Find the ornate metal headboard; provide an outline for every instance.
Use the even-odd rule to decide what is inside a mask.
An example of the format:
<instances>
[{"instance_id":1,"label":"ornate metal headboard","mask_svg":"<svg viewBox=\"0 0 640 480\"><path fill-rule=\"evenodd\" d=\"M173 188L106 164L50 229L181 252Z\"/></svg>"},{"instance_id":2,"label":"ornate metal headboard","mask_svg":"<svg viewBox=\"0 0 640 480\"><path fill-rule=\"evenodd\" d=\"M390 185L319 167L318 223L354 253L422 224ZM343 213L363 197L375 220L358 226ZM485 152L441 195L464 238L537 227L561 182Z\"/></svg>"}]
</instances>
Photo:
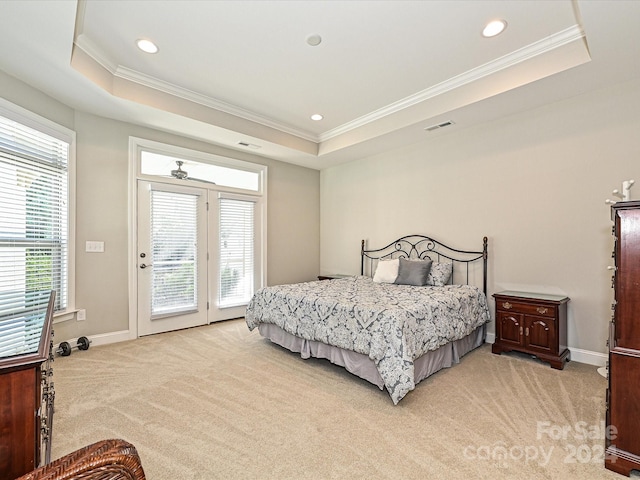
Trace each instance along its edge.
<instances>
[{"instance_id":1,"label":"ornate metal headboard","mask_svg":"<svg viewBox=\"0 0 640 480\"><path fill-rule=\"evenodd\" d=\"M419 235L409 235L400 238L379 249L365 249L365 239L361 244L361 275L365 275L365 265L368 266L368 274L372 276L378 261L382 259L400 258L429 259L439 262L453 262L453 272L450 282L454 283L454 276L466 272L465 284L469 283L470 264L482 260L482 284L483 290L486 296L487 290L488 238L483 237L483 247L481 251L473 251L461 250L450 247L430 237ZM454 268L461 265L462 269Z\"/></svg>"}]
</instances>

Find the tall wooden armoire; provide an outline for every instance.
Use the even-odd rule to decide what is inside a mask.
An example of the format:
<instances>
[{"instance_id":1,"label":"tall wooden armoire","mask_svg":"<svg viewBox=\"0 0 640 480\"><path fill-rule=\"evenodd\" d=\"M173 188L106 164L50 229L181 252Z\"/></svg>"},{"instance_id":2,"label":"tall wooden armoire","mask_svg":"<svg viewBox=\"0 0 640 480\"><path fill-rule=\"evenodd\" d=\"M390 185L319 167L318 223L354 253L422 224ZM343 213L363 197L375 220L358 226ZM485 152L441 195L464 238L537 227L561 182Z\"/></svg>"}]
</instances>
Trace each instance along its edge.
<instances>
[{"instance_id":1,"label":"tall wooden armoire","mask_svg":"<svg viewBox=\"0 0 640 480\"><path fill-rule=\"evenodd\" d=\"M615 267L613 276L614 300L609 342L609 363L606 422L607 426L605 465L607 469L629 476L632 469L640 469L640 201L617 202L612 207Z\"/></svg>"}]
</instances>

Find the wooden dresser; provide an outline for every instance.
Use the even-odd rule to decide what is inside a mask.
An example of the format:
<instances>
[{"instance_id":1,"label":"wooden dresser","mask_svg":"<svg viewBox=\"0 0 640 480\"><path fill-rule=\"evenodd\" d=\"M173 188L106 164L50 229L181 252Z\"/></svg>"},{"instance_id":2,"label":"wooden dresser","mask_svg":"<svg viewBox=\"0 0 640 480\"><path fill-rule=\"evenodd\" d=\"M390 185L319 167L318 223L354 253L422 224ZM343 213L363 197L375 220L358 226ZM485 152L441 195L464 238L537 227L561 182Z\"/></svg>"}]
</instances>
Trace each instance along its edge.
<instances>
[{"instance_id":1,"label":"wooden dresser","mask_svg":"<svg viewBox=\"0 0 640 480\"><path fill-rule=\"evenodd\" d=\"M612 320L610 325L607 403L607 411L606 415L607 431L613 433L606 436L606 446L605 463L606 468L629 477L632 469L640 469L640 201L617 202L612 207L614 246L613 256L615 263L612 285L614 289L614 301L612 305Z\"/></svg>"},{"instance_id":2,"label":"wooden dresser","mask_svg":"<svg viewBox=\"0 0 640 480\"><path fill-rule=\"evenodd\" d=\"M563 369L569 358L569 351L567 347L567 303L570 299L566 296L510 291L504 291L493 295L496 303L496 317L495 342L492 346L492 352L498 354L514 350L534 355L539 359L548 363L554 369Z\"/></svg>"},{"instance_id":3,"label":"wooden dresser","mask_svg":"<svg viewBox=\"0 0 640 480\"><path fill-rule=\"evenodd\" d=\"M0 316L0 480L12 480L50 461L53 408L55 395L52 379L53 371L50 364L53 360L52 324L55 296L55 292L50 292L47 306L19 316Z\"/></svg>"}]
</instances>

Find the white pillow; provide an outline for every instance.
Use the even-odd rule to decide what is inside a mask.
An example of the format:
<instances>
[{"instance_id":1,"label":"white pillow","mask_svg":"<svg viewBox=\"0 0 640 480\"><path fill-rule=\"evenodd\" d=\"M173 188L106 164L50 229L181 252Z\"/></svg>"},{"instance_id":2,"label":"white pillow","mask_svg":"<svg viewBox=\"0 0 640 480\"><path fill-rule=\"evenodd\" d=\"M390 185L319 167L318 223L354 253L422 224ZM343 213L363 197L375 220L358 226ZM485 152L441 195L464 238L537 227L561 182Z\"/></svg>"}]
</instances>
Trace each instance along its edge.
<instances>
[{"instance_id":1,"label":"white pillow","mask_svg":"<svg viewBox=\"0 0 640 480\"><path fill-rule=\"evenodd\" d=\"M375 273L373 279L374 282L381 283L394 283L398 275L399 265L399 259L391 259L389 260L380 260L377 265Z\"/></svg>"}]
</instances>

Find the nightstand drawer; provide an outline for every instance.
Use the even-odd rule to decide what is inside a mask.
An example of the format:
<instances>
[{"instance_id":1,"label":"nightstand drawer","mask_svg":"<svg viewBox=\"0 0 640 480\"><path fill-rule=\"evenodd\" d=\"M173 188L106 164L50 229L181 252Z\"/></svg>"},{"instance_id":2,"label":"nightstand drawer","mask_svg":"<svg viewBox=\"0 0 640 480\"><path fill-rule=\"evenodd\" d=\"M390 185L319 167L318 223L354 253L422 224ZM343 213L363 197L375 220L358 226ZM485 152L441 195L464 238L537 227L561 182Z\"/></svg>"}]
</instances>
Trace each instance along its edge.
<instances>
[{"instance_id":1,"label":"nightstand drawer","mask_svg":"<svg viewBox=\"0 0 640 480\"><path fill-rule=\"evenodd\" d=\"M556 316L556 306L550 306L537 304L537 305L514 301L510 299L501 298L496 300L496 305L497 309L510 312L541 316L550 317L552 318Z\"/></svg>"}]
</instances>

